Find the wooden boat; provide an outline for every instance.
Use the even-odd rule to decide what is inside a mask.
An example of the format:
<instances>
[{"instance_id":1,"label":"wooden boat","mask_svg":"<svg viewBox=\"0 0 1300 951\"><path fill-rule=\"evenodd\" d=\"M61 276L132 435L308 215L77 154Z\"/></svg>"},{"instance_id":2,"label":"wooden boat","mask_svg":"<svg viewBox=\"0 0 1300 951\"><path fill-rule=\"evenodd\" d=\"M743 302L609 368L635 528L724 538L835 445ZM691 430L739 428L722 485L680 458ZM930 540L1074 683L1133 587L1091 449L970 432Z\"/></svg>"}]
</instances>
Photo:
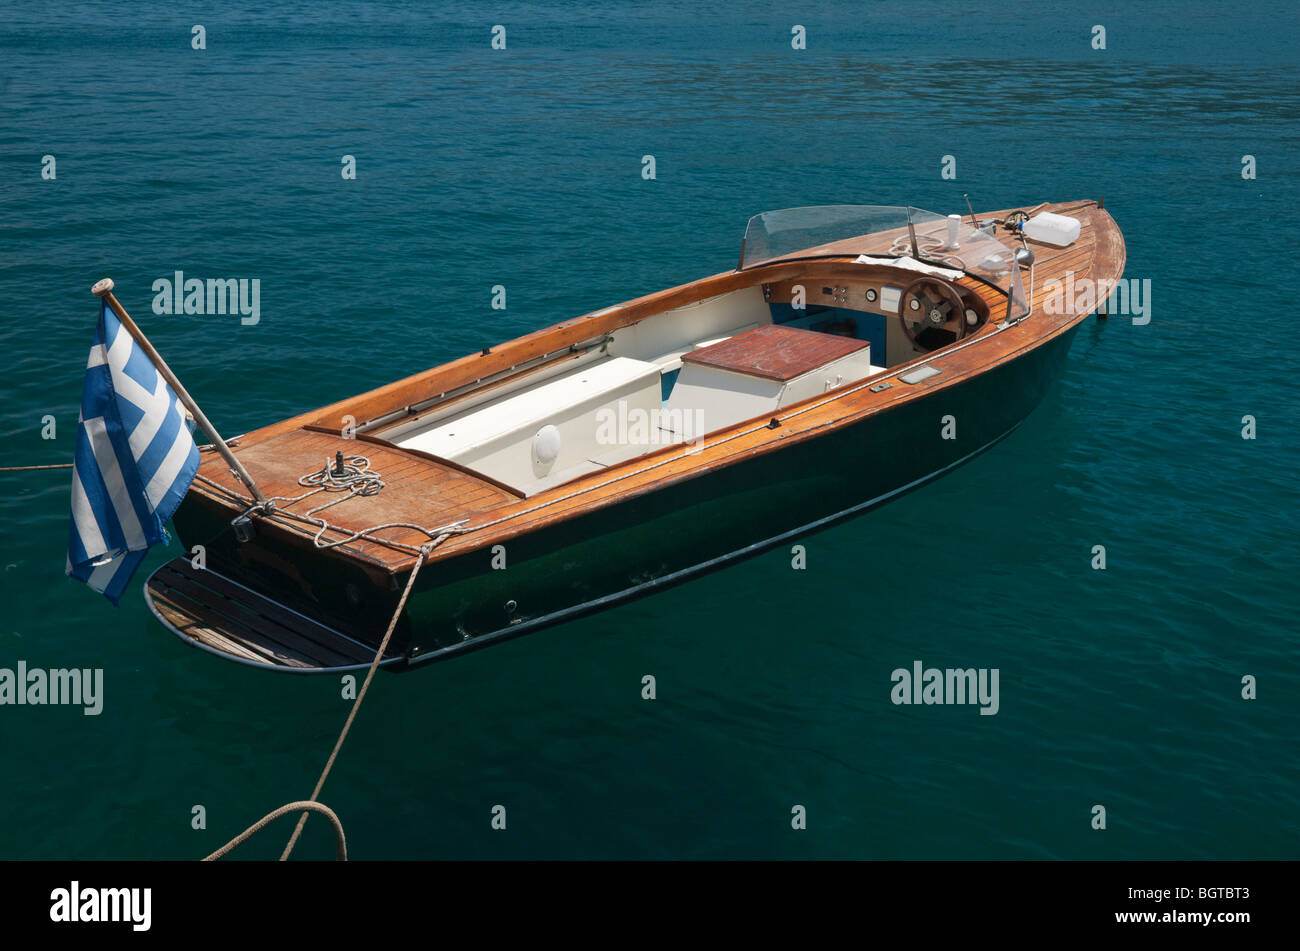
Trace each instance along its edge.
<instances>
[{"instance_id":1,"label":"wooden boat","mask_svg":"<svg viewBox=\"0 0 1300 951\"><path fill-rule=\"evenodd\" d=\"M1053 280L1116 282L1126 255L1119 228L1098 202L1077 201L953 220L909 207L841 206L771 212L751 219L738 268L582 316L250 433L231 443L238 460L273 504L260 506L223 458L210 450L173 522L187 550L204 545L206 565L179 558L156 571L146 584L146 598L161 621L191 644L244 663L288 671L336 671L369 665L419 558L424 559L382 662L396 670L444 659L660 589L858 514L951 471L1012 432L1042 398L1095 299L1046 307ZM1078 237L1061 248L1024 237L1025 218L1046 211L1078 222Z\"/></svg>"}]
</instances>

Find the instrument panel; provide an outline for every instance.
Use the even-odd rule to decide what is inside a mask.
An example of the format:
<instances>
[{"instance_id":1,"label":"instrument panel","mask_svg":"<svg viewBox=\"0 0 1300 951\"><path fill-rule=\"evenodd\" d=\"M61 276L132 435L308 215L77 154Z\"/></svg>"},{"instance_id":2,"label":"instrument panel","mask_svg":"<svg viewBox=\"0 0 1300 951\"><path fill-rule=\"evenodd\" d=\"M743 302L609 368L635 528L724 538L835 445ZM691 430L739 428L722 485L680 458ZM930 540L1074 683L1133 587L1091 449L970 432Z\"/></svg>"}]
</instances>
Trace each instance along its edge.
<instances>
[{"instance_id":1,"label":"instrument panel","mask_svg":"<svg viewBox=\"0 0 1300 951\"><path fill-rule=\"evenodd\" d=\"M770 305L790 310L795 317L773 318L818 331L856 336L869 340L882 365L892 366L913 358L919 352L931 352L966 336L988 322L989 307L975 290L938 276L888 269L866 269L848 275L839 267L762 285L764 299Z\"/></svg>"},{"instance_id":2,"label":"instrument panel","mask_svg":"<svg viewBox=\"0 0 1300 951\"><path fill-rule=\"evenodd\" d=\"M795 304L798 296L803 306L842 308L894 317L899 315L900 296L909 281L834 277L830 279L805 277L763 285L764 300L769 303ZM975 310L982 321L987 318L987 307L980 296L959 284L953 284L968 308ZM925 276L917 273L914 277Z\"/></svg>"}]
</instances>

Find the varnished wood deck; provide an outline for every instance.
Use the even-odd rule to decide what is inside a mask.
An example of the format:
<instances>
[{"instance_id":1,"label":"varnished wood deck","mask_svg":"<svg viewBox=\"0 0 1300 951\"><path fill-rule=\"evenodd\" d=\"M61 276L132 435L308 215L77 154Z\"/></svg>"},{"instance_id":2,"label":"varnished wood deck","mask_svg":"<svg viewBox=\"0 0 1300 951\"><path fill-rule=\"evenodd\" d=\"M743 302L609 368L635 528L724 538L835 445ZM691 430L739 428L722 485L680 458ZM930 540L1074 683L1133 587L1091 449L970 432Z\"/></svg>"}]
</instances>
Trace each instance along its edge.
<instances>
[{"instance_id":1,"label":"varnished wood deck","mask_svg":"<svg viewBox=\"0 0 1300 951\"><path fill-rule=\"evenodd\" d=\"M494 482L427 455L398 448L373 439L345 439L339 434L304 428L287 431L260 441L244 440L238 456L268 498L294 499L312 490L297 483L301 476L333 464L337 451L347 457L364 456L385 484L378 495L355 496L331 505L320 514L331 524L352 532L384 524L414 523L431 529L497 509L520 498L519 494ZM342 499L346 492L318 492L297 502L276 501L277 509L305 517L316 507ZM360 538L347 544L348 551L385 564L402 552ZM377 532L379 537L417 548L431 539L424 532L398 526ZM237 491L238 487L218 455L205 453L201 473ZM285 522L286 529L310 538L318 529L301 523ZM327 533L321 540L327 542L343 537L337 532Z\"/></svg>"},{"instance_id":2,"label":"varnished wood deck","mask_svg":"<svg viewBox=\"0 0 1300 951\"><path fill-rule=\"evenodd\" d=\"M349 440L305 427L337 429L347 416L363 423L518 365L554 354L673 307L759 283L771 286L774 301L791 280L825 280L855 287L889 271L852 262L858 254L884 251L891 241L886 235L835 243L827 252L843 256L819 262L778 262L742 272L727 272L565 322L369 392L246 435L236 452L268 495L300 495L297 477L319 468L338 451L366 455L388 485L376 496L351 500L326 510L331 523L353 531L389 521L416 523L433 529L463 519L473 531L449 538L432 553L431 561L496 544L556 521L645 492L695 471L711 470L818 435L904 401L955 385L1048 341L1088 315L1068 308L1066 314L1045 314L1046 283L1072 270L1078 279L1113 280L1122 276L1126 252L1118 229L1106 211L1067 201L1042 208L1077 218L1082 227L1079 239L1066 249L1029 241L1037 256L1029 292L1033 317L999 330L1006 298L980 282L966 277L958 282L987 301L993 316L977 333L946 349L923 355L872 380L889 380L912 365L928 363L944 372L912 386L896 386L876 392L860 382L780 410L780 431L746 422L710 436L703 447L669 446L523 499L500 486L436 460L369 440ZM408 570L414 555L361 541L344 546L343 551L394 574ZM200 473L241 495L247 495L214 454L207 453ZM386 536L416 546L428 539L423 533L399 529ZM235 510L240 507L200 483L192 489ZM273 530L311 537L312 529L281 522ZM302 513L324 501L318 496L289 510ZM1004 217L1001 211L982 213L979 218ZM1002 231L997 238L1014 247L1012 240ZM822 303L810 292L808 304Z\"/></svg>"},{"instance_id":3,"label":"varnished wood deck","mask_svg":"<svg viewBox=\"0 0 1300 951\"><path fill-rule=\"evenodd\" d=\"M188 642L249 664L311 671L367 668L374 658L374 650L346 636L243 587L212 571L194 569L186 559L177 559L159 568L145 585L149 603L160 620ZM387 664L399 659L394 657L382 662Z\"/></svg>"}]
</instances>

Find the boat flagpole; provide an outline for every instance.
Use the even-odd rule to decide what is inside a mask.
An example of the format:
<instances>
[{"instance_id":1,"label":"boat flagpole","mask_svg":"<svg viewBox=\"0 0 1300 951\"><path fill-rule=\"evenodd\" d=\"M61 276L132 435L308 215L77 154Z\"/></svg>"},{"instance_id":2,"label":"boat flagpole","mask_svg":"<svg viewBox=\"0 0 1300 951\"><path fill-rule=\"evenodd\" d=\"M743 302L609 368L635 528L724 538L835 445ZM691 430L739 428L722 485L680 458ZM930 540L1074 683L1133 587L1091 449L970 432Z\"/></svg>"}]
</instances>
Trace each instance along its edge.
<instances>
[{"instance_id":1,"label":"boat flagpole","mask_svg":"<svg viewBox=\"0 0 1300 951\"><path fill-rule=\"evenodd\" d=\"M202 429L239 479L248 489L256 502L263 503L267 500L258 486L202 411L159 354L112 293L115 284L111 278L104 278L92 286L92 294L102 299L112 310L124 327L144 351L152 363L193 417L198 427Z\"/></svg>"}]
</instances>

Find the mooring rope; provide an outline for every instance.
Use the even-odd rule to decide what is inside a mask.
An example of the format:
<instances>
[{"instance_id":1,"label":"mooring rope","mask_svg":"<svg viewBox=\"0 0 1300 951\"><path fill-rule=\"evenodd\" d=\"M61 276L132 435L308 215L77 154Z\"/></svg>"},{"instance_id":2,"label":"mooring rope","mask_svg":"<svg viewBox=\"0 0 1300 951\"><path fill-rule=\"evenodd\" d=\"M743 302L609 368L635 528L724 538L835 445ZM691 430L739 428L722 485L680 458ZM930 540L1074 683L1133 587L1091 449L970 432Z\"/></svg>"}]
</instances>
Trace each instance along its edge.
<instances>
[{"instance_id":1,"label":"mooring rope","mask_svg":"<svg viewBox=\"0 0 1300 951\"><path fill-rule=\"evenodd\" d=\"M383 656L427 555L427 550L423 548L413 567L406 586L384 636L369 667L365 679L339 736L311 795L309 802L316 802L349 732ZM281 857L281 861L286 861L294 848L308 817L308 811L304 810Z\"/></svg>"},{"instance_id":2,"label":"mooring rope","mask_svg":"<svg viewBox=\"0 0 1300 951\"><path fill-rule=\"evenodd\" d=\"M258 832L280 817L301 810L315 811L325 815L330 821L335 832L337 861L347 861L346 837L341 822L336 813L328 807L316 801L298 801L283 805L265 816L238 836L203 859L204 862L213 861L223 858Z\"/></svg>"},{"instance_id":3,"label":"mooring rope","mask_svg":"<svg viewBox=\"0 0 1300 951\"><path fill-rule=\"evenodd\" d=\"M6 467L0 467L0 472L34 471L39 470L43 470L64 469L73 468L74 463L67 463L63 464L37 465L26 466Z\"/></svg>"},{"instance_id":4,"label":"mooring rope","mask_svg":"<svg viewBox=\"0 0 1300 951\"><path fill-rule=\"evenodd\" d=\"M301 811L301 816L279 860L286 861L295 847L310 812L315 811L326 815L334 826L338 845L338 858L346 861L346 843L341 823L334 812L318 802L319 795L336 761L342 746L350 730L401 616L428 551L434 544L422 548L392 618L371 662L361 688L309 799L286 804L273 811L203 860L208 861L222 858L276 819L290 812Z\"/></svg>"}]
</instances>

